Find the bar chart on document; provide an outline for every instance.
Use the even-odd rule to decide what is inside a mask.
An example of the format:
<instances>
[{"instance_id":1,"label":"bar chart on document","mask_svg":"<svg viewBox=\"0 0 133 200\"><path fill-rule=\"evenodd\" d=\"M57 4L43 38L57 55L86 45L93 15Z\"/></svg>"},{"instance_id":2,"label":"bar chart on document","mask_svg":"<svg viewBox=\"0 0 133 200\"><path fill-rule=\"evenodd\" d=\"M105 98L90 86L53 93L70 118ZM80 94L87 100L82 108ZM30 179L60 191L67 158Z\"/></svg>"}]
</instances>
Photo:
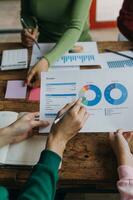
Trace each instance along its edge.
<instances>
[{"instance_id":1,"label":"bar chart on document","mask_svg":"<svg viewBox=\"0 0 133 200\"><path fill-rule=\"evenodd\" d=\"M88 65L88 63L91 64L91 63L94 64L95 60L95 56L92 54L88 55L90 54L84 53L80 53L79 55L77 54L74 55L73 53L70 53L67 55L62 56L59 60L56 61L54 65L56 66L60 65L64 66L73 65L71 66L77 65L77 63L80 65Z\"/></svg>"},{"instance_id":2,"label":"bar chart on document","mask_svg":"<svg viewBox=\"0 0 133 200\"><path fill-rule=\"evenodd\" d=\"M133 59L126 58L119 55L118 55L111 53L101 53L100 55L102 59L103 60L104 60L106 64L105 66L110 69L123 68L133 68ZM121 53L127 56L133 57L133 52L131 51L122 51L118 53Z\"/></svg>"}]
</instances>

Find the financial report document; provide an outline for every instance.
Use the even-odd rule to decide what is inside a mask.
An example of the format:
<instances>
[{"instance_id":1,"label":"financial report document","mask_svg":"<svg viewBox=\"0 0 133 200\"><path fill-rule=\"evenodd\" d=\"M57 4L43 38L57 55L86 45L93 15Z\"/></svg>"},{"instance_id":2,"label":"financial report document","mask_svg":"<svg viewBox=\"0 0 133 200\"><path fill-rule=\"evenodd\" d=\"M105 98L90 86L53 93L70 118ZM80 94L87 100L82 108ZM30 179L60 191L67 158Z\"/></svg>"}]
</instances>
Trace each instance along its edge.
<instances>
[{"instance_id":1,"label":"financial report document","mask_svg":"<svg viewBox=\"0 0 133 200\"><path fill-rule=\"evenodd\" d=\"M102 70L98 69L96 70L91 70L71 71L71 73L68 71L63 71L42 73L41 80L41 90L40 113L40 118L47 120L52 124L55 119L58 112L64 105L73 101L79 98L82 98L82 105L86 107L86 108L89 113L89 117L84 127L80 132L106 132L115 131L118 129L122 129L125 131L133 131L133 103L132 105L133 97L133 89L132 91L133 84L132 79L133 69L104 69ZM46 129L40 129L40 133L46 133L50 131L50 127Z\"/></svg>"}]
</instances>

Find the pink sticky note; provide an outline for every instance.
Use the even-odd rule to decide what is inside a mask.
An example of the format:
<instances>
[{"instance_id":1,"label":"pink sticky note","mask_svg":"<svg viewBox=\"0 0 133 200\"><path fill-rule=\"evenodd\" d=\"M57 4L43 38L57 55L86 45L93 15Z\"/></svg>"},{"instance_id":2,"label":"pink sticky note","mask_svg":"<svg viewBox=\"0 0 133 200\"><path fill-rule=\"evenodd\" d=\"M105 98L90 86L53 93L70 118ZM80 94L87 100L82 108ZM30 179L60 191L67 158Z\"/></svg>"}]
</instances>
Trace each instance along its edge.
<instances>
[{"instance_id":1,"label":"pink sticky note","mask_svg":"<svg viewBox=\"0 0 133 200\"><path fill-rule=\"evenodd\" d=\"M8 81L7 83L7 87L5 97L7 99L25 99L26 97L27 86L24 86L24 81L16 80L14 81Z\"/></svg>"},{"instance_id":2,"label":"pink sticky note","mask_svg":"<svg viewBox=\"0 0 133 200\"><path fill-rule=\"evenodd\" d=\"M31 90L29 96L28 100L29 99L31 101L39 101L40 99L40 88L35 88Z\"/></svg>"}]
</instances>

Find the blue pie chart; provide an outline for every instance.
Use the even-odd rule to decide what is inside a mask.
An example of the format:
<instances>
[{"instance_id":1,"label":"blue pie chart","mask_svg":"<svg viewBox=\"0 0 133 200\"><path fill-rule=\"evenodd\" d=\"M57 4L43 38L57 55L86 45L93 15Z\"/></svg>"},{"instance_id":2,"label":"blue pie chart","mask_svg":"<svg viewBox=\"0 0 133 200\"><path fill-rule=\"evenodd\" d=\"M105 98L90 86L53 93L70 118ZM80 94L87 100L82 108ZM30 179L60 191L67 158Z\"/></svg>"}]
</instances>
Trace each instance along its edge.
<instances>
[{"instance_id":1,"label":"blue pie chart","mask_svg":"<svg viewBox=\"0 0 133 200\"><path fill-rule=\"evenodd\" d=\"M91 85L87 85L83 86L79 93L79 97L82 98L82 104L86 106L93 106L97 105L100 101L102 97L102 93L101 91L96 85L90 84ZM91 90L95 95L96 96L92 99L89 99L89 97L87 97L86 93Z\"/></svg>"},{"instance_id":2,"label":"blue pie chart","mask_svg":"<svg viewBox=\"0 0 133 200\"><path fill-rule=\"evenodd\" d=\"M128 92L125 86L119 83L113 83L109 85L108 85L105 90L104 95L105 98L108 103L114 105L119 105L123 104L126 100L128 96ZM112 91L116 89L119 90L119 91L121 95L117 98L115 97L114 99L111 95Z\"/></svg>"}]
</instances>

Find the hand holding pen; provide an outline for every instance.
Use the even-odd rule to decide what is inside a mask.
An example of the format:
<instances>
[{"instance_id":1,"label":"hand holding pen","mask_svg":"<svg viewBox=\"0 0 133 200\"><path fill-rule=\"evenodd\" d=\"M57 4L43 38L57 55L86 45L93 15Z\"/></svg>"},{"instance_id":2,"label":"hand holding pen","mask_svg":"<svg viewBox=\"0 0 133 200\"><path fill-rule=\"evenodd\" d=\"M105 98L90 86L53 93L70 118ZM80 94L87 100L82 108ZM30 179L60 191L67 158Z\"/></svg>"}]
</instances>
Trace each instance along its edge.
<instances>
[{"instance_id":1,"label":"hand holding pen","mask_svg":"<svg viewBox=\"0 0 133 200\"><path fill-rule=\"evenodd\" d=\"M56 119L55 120L51 129L51 133L52 133L58 138L59 136L61 140L64 141L64 142L69 140L77 134L84 125L86 121L87 120L89 115L86 108L83 106L82 105L82 99L79 99L75 101L66 105L58 114Z\"/></svg>"},{"instance_id":2,"label":"hand holding pen","mask_svg":"<svg viewBox=\"0 0 133 200\"><path fill-rule=\"evenodd\" d=\"M77 135L77 134L84 125L86 121L88 118L88 113L85 107L82 106L82 99L78 99L78 100L68 104L59 112L57 118L61 116L64 114L62 118L56 123L53 123L50 133L48 137L46 148L54 152L55 152L62 157L63 153L67 143L75 136Z\"/></svg>"},{"instance_id":3,"label":"hand holding pen","mask_svg":"<svg viewBox=\"0 0 133 200\"><path fill-rule=\"evenodd\" d=\"M78 100L68 104L59 112L57 118L61 118L56 123L54 122L51 129L48 139L47 149L48 148L50 148L52 151L57 152L62 158L62 155L68 141L72 139L73 137L77 135L77 134L84 125L89 116L87 111L85 107L83 107L81 103L82 101L82 99L78 99ZM54 141L54 147L51 142L51 141ZM63 116L62 117L62 118L59 117Z\"/></svg>"},{"instance_id":4,"label":"hand holding pen","mask_svg":"<svg viewBox=\"0 0 133 200\"><path fill-rule=\"evenodd\" d=\"M61 122L61 119L67 115L72 109L75 105L77 101L73 101L73 102L67 105L60 111L59 112L57 115L56 119L54 120L54 124L57 124L60 120ZM79 99L78 102L80 101Z\"/></svg>"},{"instance_id":5,"label":"hand holding pen","mask_svg":"<svg viewBox=\"0 0 133 200\"><path fill-rule=\"evenodd\" d=\"M39 49L40 49L40 48L37 42L38 37L39 33L38 31L38 27L36 24L36 27L34 29L30 28L29 27L26 23L23 18L21 18L21 22L24 28L24 30L22 32L21 37L23 45L27 47L32 47L34 43L36 44Z\"/></svg>"}]
</instances>

